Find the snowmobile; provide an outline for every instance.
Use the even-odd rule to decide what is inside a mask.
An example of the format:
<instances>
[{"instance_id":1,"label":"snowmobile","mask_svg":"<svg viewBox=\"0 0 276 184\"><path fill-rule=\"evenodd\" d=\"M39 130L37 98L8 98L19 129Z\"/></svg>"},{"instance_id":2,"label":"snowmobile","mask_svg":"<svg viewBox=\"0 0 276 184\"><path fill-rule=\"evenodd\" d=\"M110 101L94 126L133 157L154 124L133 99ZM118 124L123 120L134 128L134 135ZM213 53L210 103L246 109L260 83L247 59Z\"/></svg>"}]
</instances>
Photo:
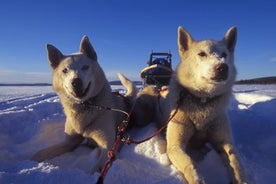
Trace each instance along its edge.
<instances>
[{"instance_id":1,"label":"snowmobile","mask_svg":"<svg viewBox=\"0 0 276 184\"><path fill-rule=\"evenodd\" d=\"M148 66L141 70L140 74L142 79L143 84L143 88L144 87L148 85L156 85L159 89L160 87L169 85L169 82L173 71L172 68L172 57L171 53L152 52L150 55L149 61L147 62Z\"/></svg>"}]
</instances>

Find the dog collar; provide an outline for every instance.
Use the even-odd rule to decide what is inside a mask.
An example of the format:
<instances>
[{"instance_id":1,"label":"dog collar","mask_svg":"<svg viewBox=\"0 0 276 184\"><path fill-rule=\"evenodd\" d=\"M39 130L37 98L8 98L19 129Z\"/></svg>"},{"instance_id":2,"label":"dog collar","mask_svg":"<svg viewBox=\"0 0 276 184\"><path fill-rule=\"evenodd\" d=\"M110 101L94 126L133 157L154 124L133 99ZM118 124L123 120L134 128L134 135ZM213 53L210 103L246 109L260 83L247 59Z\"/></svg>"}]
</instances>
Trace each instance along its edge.
<instances>
[{"instance_id":1,"label":"dog collar","mask_svg":"<svg viewBox=\"0 0 276 184\"><path fill-rule=\"evenodd\" d=\"M87 100L80 103L81 106L86 110L90 109L90 108L95 106L93 103L95 99L94 97L92 98L91 98Z\"/></svg>"},{"instance_id":2,"label":"dog collar","mask_svg":"<svg viewBox=\"0 0 276 184\"><path fill-rule=\"evenodd\" d=\"M211 98L207 97L199 97L191 93L185 88L180 92L180 96L179 100L182 101L188 96L190 96L195 100L203 104L206 103L207 103L220 96L215 96Z\"/></svg>"}]
</instances>

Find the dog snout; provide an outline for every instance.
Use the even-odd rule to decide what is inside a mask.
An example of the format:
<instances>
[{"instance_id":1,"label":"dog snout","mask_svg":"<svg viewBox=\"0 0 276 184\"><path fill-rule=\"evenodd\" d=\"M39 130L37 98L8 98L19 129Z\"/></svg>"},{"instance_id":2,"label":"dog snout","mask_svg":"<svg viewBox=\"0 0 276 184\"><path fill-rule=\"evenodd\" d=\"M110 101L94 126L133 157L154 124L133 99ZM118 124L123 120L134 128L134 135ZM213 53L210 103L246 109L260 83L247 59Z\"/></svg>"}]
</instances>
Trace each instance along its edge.
<instances>
[{"instance_id":1,"label":"dog snout","mask_svg":"<svg viewBox=\"0 0 276 184\"><path fill-rule=\"evenodd\" d=\"M74 78L72 81L72 85L74 89L82 89L83 84L81 79L79 78Z\"/></svg>"},{"instance_id":2,"label":"dog snout","mask_svg":"<svg viewBox=\"0 0 276 184\"><path fill-rule=\"evenodd\" d=\"M223 63L216 65L214 69L212 80L219 81L217 82L227 80L228 76L228 73L229 69L227 64Z\"/></svg>"},{"instance_id":3,"label":"dog snout","mask_svg":"<svg viewBox=\"0 0 276 184\"><path fill-rule=\"evenodd\" d=\"M71 83L72 85L73 90L76 96L81 96L83 92L83 83L81 79L79 78L74 78Z\"/></svg>"}]
</instances>

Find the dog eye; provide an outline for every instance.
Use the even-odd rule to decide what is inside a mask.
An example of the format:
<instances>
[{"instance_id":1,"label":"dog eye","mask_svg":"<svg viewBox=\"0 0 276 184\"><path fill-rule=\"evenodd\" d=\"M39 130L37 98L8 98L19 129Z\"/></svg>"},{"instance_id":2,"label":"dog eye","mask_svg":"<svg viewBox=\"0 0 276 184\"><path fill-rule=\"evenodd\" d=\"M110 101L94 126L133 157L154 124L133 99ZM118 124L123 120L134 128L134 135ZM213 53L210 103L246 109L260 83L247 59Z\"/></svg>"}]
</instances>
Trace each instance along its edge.
<instances>
[{"instance_id":1,"label":"dog eye","mask_svg":"<svg viewBox=\"0 0 276 184\"><path fill-rule=\"evenodd\" d=\"M88 65L84 65L82 68L82 71L86 71L90 68L89 67Z\"/></svg>"},{"instance_id":2,"label":"dog eye","mask_svg":"<svg viewBox=\"0 0 276 184\"><path fill-rule=\"evenodd\" d=\"M206 57L208 55L203 51L199 52L198 55L202 57Z\"/></svg>"},{"instance_id":3,"label":"dog eye","mask_svg":"<svg viewBox=\"0 0 276 184\"><path fill-rule=\"evenodd\" d=\"M227 55L224 51L221 55L221 58L226 58L227 56Z\"/></svg>"},{"instance_id":4,"label":"dog eye","mask_svg":"<svg viewBox=\"0 0 276 184\"><path fill-rule=\"evenodd\" d=\"M68 73L68 69L66 68L65 68L61 71L65 74Z\"/></svg>"}]
</instances>

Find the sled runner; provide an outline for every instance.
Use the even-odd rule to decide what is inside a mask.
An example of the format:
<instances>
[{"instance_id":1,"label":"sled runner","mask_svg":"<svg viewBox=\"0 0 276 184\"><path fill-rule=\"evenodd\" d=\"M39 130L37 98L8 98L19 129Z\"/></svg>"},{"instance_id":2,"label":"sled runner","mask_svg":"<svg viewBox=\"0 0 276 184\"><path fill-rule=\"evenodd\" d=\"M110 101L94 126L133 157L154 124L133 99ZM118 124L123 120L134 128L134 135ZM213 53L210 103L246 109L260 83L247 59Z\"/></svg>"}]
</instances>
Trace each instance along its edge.
<instances>
[{"instance_id":1,"label":"sled runner","mask_svg":"<svg viewBox=\"0 0 276 184\"><path fill-rule=\"evenodd\" d=\"M169 52L167 53L162 53L152 52L150 55L149 61L148 62L148 66L141 70L140 74L143 82L143 85L144 87L148 85L155 85L159 87L160 87L168 85L171 77L172 71L172 59L171 61L172 56Z\"/></svg>"}]
</instances>

